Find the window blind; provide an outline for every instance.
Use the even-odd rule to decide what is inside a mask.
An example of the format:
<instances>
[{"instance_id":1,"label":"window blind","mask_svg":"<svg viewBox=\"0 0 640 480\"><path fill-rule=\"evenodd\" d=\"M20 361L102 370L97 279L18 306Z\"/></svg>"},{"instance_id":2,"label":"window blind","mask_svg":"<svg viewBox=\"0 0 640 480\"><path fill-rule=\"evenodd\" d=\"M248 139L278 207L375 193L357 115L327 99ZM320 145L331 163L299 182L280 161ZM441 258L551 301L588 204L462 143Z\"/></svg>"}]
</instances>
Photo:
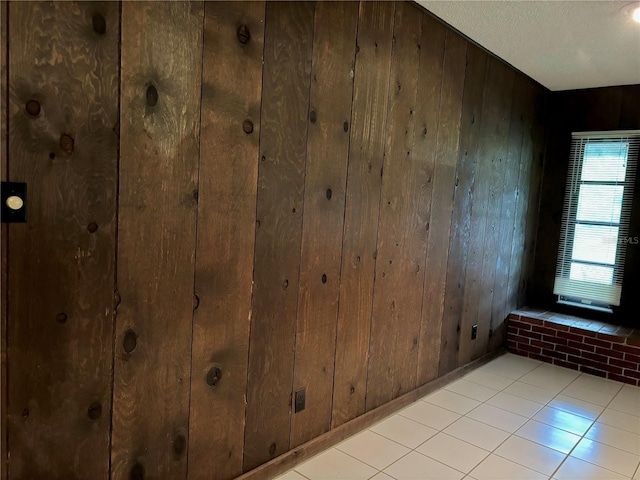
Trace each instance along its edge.
<instances>
[{"instance_id":1,"label":"window blind","mask_svg":"<svg viewBox=\"0 0 640 480\"><path fill-rule=\"evenodd\" d=\"M565 198L562 214L562 224L554 291L560 300L590 306L603 307L618 306L620 302L625 257L628 244L637 243L638 239L629 237L629 227L640 140L640 131L616 131L612 132L585 132L573 133L570 154L570 159Z\"/></svg>"}]
</instances>

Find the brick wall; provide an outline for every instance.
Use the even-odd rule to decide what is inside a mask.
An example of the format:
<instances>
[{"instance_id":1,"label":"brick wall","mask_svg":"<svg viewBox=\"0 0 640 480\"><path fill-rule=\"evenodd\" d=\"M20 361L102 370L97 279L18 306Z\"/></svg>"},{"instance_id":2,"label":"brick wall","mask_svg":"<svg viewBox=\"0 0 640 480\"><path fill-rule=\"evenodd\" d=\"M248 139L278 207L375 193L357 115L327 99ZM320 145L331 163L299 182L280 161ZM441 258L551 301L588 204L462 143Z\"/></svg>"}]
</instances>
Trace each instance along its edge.
<instances>
[{"instance_id":1,"label":"brick wall","mask_svg":"<svg viewBox=\"0 0 640 480\"><path fill-rule=\"evenodd\" d=\"M520 310L510 314L508 322L507 347L510 352L606 378L634 385L640 385L640 331L543 311L529 310Z\"/></svg>"}]
</instances>

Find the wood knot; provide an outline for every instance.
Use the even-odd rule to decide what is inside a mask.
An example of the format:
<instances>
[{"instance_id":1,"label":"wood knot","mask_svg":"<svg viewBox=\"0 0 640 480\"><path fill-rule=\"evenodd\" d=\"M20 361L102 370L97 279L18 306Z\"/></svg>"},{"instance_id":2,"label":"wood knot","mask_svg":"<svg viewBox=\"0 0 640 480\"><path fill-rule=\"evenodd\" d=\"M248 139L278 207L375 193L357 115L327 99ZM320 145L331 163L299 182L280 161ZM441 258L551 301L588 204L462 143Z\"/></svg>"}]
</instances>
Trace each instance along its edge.
<instances>
[{"instance_id":1,"label":"wood knot","mask_svg":"<svg viewBox=\"0 0 640 480\"><path fill-rule=\"evenodd\" d=\"M184 435L180 434L174 438L173 443L173 448L174 452L178 457L180 456L185 452L187 443L186 441L186 437Z\"/></svg>"},{"instance_id":2,"label":"wood knot","mask_svg":"<svg viewBox=\"0 0 640 480\"><path fill-rule=\"evenodd\" d=\"M158 92L155 86L150 84L147 88L146 93L146 101L147 105L151 107L155 107L157 105L158 99Z\"/></svg>"},{"instance_id":3,"label":"wood knot","mask_svg":"<svg viewBox=\"0 0 640 480\"><path fill-rule=\"evenodd\" d=\"M325 274L323 274L321 280L323 284L326 284L327 282L327 275Z\"/></svg>"},{"instance_id":4,"label":"wood knot","mask_svg":"<svg viewBox=\"0 0 640 480\"><path fill-rule=\"evenodd\" d=\"M64 135L61 135L59 143L60 147L64 152L68 154L72 154L74 149L74 140L71 136L67 134L62 134Z\"/></svg>"},{"instance_id":5,"label":"wood knot","mask_svg":"<svg viewBox=\"0 0 640 480\"><path fill-rule=\"evenodd\" d=\"M136 462L131 469L130 474L130 480L144 480L145 476L145 469L140 463Z\"/></svg>"},{"instance_id":6,"label":"wood knot","mask_svg":"<svg viewBox=\"0 0 640 480\"><path fill-rule=\"evenodd\" d=\"M253 132L254 128L253 122L248 119L243 122L243 130L246 134L250 134Z\"/></svg>"},{"instance_id":7,"label":"wood knot","mask_svg":"<svg viewBox=\"0 0 640 480\"><path fill-rule=\"evenodd\" d=\"M56 319L56 321L63 324L66 323L67 319L67 315L66 314L61 312L62 313L57 314Z\"/></svg>"},{"instance_id":8,"label":"wood knot","mask_svg":"<svg viewBox=\"0 0 640 480\"><path fill-rule=\"evenodd\" d=\"M289 284L288 279L285 279L283 282L282 287L283 285L283 290L286 290L288 288Z\"/></svg>"},{"instance_id":9,"label":"wood knot","mask_svg":"<svg viewBox=\"0 0 640 480\"><path fill-rule=\"evenodd\" d=\"M39 115L41 111L41 107L39 102L35 100L31 99L32 100L27 101L25 108L28 115L35 118Z\"/></svg>"},{"instance_id":10,"label":"wood knot","mask_svg":"<svg viewBox=\"0 0 640 480\"><path fill-rule=\"evenodd\" d=\"M356 389L354 388L356 387L352 386L350 388L350 394L352 395L354 394Z\"/></svg>"},{"instance_id":11,"label":"wood knot","mask_svg":"<svg viewBox=\"0 0 640 480\"><path fill-rule=\"evenodd\" d=\"M207 374L206 380L208 385L213 387L217 386L217 385L221 379L222 373L221 369L217 366L215 366L211 368Z\"/></svg>"},{"instance_id":12,"label":"wood knot","mask_svg":"<svg viewBox=\"0 0 640 480\"><path fill-rule=\"evenodd\" d=\"M125 334L123 342L123 348L125 352L129 354L133 352L137 345L137 335L132 330L128 330Z\"/></svg>"},{"instance_id":13,"label":"wood knot","mask_svg":"<svg viewBox=\"0 0 640 480\"><path fill-rule=\"evenodd\" d=\"M269 452L270 456L274 456L276 452L277 446L275 442L271 444L269 448Z\"/></svg>"},{"instance_id":14,"label":"wood knot","mask_svg":"<svg viewBox=\"0 0 640 480\"><path fill-rule=\"evenodd\" d=\"M349 128L349 125L347 121L344 121L343 126L343 130L344 132L348 132Z\"/></svg>"},{"instance_id":15,"label":"wood knot","mask_svg":"<svg viewBox=\"0 0 640 480\"><path fill-rule=\"evenodd\" d=\"M196 293L194 293L193 300L193 309L194 311L198 309L200 302L200 298L198 294Z\"/></svg>"},{"instance_id":16,"label":"wood knot","mask_svg":"<svg viewBox=\"0 0 640 480\"><path fill-rule=\"evenodd\" d=\"M329 201L332 197L332 191L329 187L326 191L326 197Z\"/></svg>"},{"instance_id":17,"label":"wood knot","mask_svg":"<svg viewBox=\"0 0 640 480\"><path fill-rule=\"evenodd\" d=\"M88 408L88 417L92 420L97 420L100 416L102 411L102 407L100 403L96 401L94 401Z\"/></svg>"},{"instance_id":18,"label":"wood knot","mask_svg":"<svg viewBox=\"0 0 640 480\"><path fill-rule=\"evenodd\" d=\"M87 227L87 231L90 233L95 233L98 229L98 225L94 222L90 223L89 223Z\"/></svg>"},{"instance_id":19,"label":"wood knot","mask_svg":"<svg viewBox=\"0 0 640 480\"><path fill-rule=\"evenodd\" d=\"M237 37L239 42L244 45L248 44L251 38L250 32L247 26L243 24L238 27L237 32Z\"/></svg>"},{"instance_id":20,"label":"wood knot","mask_svg":"<svg viewBox=\"0 0 640 480\"><path fill-rule=\"evenodd\" d=\"M93 16L92 20L93 28L95 32L101 35L105 34L106 30L106 22L104 18L101 14L98 13Z\"/></svg>"},{"instance_id":21,"label":"wood knot","mask_svg":"<svg viewBox=\"0 0 640 480\"><path fill-rule=\"evenodd\" d=\"M317 115L315 110L311 110L309 115L309 119L312 124L315 124L317 120Z\"/></svg>"}]
</instances>

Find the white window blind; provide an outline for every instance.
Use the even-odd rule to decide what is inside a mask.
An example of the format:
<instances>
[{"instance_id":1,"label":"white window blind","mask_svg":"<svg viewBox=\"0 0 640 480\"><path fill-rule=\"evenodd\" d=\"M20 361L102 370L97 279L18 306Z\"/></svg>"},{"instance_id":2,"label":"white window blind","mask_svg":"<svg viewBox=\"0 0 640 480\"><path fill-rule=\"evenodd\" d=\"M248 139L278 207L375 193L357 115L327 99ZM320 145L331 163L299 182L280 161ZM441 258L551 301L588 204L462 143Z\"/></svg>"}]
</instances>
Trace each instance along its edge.
<instances>
[{"instance_id":1,"label":"white window blind","mask_svg":"<svg viewBox=\"0 0 640 480\"><path fill-rule=\"evenodd\" d=\"M629 226L640 139L640 131L617 131L573 133L570 155L570 161L563 212L561 233L554 291L562 303L572 303L599 308L606 308L620 305L624 264L627 244L636 243L637 239L629 238Z\"/></svg>"}]
</instances>

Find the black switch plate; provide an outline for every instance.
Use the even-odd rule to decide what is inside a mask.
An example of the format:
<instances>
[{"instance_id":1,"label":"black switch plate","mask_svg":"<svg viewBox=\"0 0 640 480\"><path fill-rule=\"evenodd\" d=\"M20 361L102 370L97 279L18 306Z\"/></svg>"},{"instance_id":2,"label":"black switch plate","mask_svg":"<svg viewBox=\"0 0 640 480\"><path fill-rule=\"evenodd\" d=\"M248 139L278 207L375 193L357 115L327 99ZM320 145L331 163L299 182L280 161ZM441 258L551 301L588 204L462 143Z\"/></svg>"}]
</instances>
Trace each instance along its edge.
<instances>
[{"instance_id":1,"label":"black switch plate","mask_svg":"<svg viewBox=\"0 0 640 480\"><path fill-rule=\"evenodd\" d=\"M305 409L305 405L306 397L305 390L304 388L295 392L295 396L294 413L297 413Z\"/></svg>"},{"instance_id":2,"label":"black switch plate","mask_svg":"<svg viewBox=\"0 0 640 480\"><path fill-rule=\"evenodd\" d=\"M1 182L0 195L0 214L2 223L25 223L27 220L27 184L15 182ZM8 201L9 198L13 199Z\"/></svg>"},{"instance_id":3,"label":"black switch plate","mask_svg":"<svg viewBox=\"0 0 640 480\"><path fill-rule=\"evenodd\" d=\"M477 338L477 334L478 326L477 324L472 326L471 337L472 340L474 340Z\"/></svg>"}]
</instances>

